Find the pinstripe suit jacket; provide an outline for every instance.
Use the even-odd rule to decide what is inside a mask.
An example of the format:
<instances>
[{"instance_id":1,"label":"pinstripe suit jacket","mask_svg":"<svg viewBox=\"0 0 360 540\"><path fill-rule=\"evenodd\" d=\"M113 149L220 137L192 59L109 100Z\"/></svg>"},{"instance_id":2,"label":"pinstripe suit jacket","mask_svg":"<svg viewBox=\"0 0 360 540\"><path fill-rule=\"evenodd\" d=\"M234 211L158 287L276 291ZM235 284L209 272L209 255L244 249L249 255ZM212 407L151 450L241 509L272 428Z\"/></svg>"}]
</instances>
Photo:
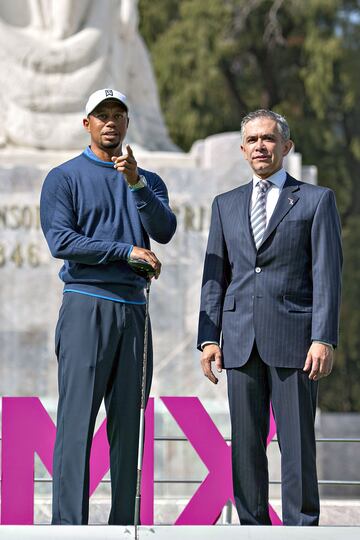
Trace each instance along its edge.
<instances>
[{"instance_id":1,"label":"pinstripe suit jacket","mask_svg":"<svg viewBox=\"0 0 360 540\"><path fill-rule=\"evenodd\" d=\"M252 191L252 182L216 197L213 203L210 229L204 267L199 324L198 347L205 341L222 342L224 368L238 367L246 363L250 355L255 339L261 358L271 366L303 368L311 340L318 340L337 345L342 261L340 222L333 192L326 188L303 183L288 175L259 249L255 247L250 226L250 203Z\"/></svg>"}]
</instances>

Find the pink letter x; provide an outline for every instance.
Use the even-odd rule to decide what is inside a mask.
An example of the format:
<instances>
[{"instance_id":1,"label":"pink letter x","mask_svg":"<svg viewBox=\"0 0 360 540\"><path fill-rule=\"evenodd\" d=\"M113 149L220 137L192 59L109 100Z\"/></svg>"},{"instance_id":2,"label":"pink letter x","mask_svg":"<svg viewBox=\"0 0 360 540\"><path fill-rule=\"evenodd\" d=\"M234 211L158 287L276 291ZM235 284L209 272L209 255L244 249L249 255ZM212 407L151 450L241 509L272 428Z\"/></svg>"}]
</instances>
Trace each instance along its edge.
<instances>
[{"instance_id":1,"label":"pink letter x","mask_svg":"<svg viewBox=\"0 0 360 540\"><path fill-rule=\"evenodd\" d=\"M229 499L235 504L232 483L231 448L225 441L197 397L160 397L181 428L188 439L208 469L209 473L176 521L175 525L184 525L188 524L203 525L216 523L224 506ZM273 509L269 506L270 514L273 525L280 525L281 521ZM272 417L268 443L274 437L276 428Z\"/></svg>"}]
</instances>

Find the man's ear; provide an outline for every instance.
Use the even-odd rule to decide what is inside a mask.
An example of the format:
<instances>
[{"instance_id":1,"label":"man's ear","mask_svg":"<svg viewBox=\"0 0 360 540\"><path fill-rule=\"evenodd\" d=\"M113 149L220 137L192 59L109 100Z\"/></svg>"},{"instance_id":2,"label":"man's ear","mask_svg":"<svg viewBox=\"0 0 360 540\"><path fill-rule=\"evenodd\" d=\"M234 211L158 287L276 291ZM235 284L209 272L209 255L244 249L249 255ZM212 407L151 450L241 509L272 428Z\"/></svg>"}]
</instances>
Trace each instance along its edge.
<instances>
[{"instance_id":1,"label":"man's ear","mask_svg":"<svg viewBox=\"0 0 360 540\"><path fill-rule=\"evenodd\" d=\"M286 156L290 151L293 147L294 145L293 141L289 139L289 140L285 142L284 147L283 156Z\"/></svg>"},{"instance_id":2,"label":"man's ear","mask_svg":"<svg viewBox=\"0 0 360 540\"><path fill-rule=\"evenodd\" d=\"M247 160L247 154L246 154L244 146L241 143L240 148L240 149L242 153L245 160Z\"/></svg>"},{"instance_id":3,"label":"man's ear","mask_svg":"<svg viewBox=\"0 0 360 540\"><path fill-rule=\"evenodd\" d=\"M89 132L90 132L90 128L89 123L90 125L89 118L87 117L85 118L83 118L83 127Z\"/></svg>"}]
</instances>

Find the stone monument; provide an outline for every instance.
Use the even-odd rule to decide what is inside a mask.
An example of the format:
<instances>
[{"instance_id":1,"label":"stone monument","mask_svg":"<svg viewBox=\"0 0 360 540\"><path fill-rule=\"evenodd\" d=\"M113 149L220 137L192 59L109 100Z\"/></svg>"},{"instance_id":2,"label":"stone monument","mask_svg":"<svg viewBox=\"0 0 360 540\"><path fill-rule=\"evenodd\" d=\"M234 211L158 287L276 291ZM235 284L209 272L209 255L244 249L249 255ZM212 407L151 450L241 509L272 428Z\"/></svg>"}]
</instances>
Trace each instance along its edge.
<instances>
[{"instance_id":1,"label":"stone monument","mask_svg":"<svg viewBox=\"0 0 360 540\"><path fill-rule=\"evenodd\" d=\"M85 103L89 95L97 89L107 87L118 88L129 97L129 105L132 112L129 130L129 141L151 150L175 150L175 146L168 137L161 113L155 80L147 51L138 30L138 17L137 0L16 0L6 1L0 3L0 71L2 78L0 93L0 102L3 118L0 128L0 144L43 149L82 149L88 140L81 124Z\"/></svg>"}]
</instances>

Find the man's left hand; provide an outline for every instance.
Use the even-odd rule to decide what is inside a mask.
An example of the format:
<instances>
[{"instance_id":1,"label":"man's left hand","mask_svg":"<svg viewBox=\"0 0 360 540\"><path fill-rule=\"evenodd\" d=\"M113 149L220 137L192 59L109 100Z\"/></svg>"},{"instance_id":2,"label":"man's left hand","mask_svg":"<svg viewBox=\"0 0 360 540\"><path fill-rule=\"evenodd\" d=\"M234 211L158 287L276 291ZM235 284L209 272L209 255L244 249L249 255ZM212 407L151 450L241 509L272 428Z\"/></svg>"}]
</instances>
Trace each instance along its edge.
<instances>
[{"instance_id":1,"label":"man's left hand","mask_svg":"<svg viewBox=\"0 0 360 540\"><path fill-rule=\"evenodd\" d=\"M139 178L137 163L130 145L126 145L126 153L122 155L117 157L113 156L112 161L114 162L114 166L118 172L122 172L124 176L127 183L133 185L137 183Z\"/></svg>"},{"instance_id":2,"label":"man's left hand","mask_svg":"<svg viewBox=\"0 0 360 540\"><path fill-rule=\"evenodd\" d=\"M334 351L330 346L320 343L313 342L308 352L303 370L309 372L309 379L314 380L314 381L327 376L331 373L333 365L334 357Z\"/></svg>"}]
</instances>

